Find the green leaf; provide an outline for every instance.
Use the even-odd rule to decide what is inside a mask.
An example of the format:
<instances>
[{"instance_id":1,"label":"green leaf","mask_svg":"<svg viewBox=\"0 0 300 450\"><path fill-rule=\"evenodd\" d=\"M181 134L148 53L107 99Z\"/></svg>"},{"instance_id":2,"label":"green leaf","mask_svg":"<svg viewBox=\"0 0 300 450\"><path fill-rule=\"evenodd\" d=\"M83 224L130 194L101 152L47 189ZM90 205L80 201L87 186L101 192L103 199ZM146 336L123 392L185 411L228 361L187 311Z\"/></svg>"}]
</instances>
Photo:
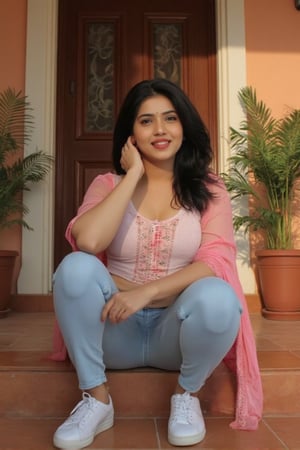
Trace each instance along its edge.
<instances>
[{"instance_id":1,"label":"green leaf","mask_svg":"<svg viewBox=\"0 0 300 450\"><path fill-rule=\"evenodd\" d=\"M254 199L258 208L249 215L235 215L234 224L236 229L244 227L245 231L251 230L264 230L267 248L288 248L292 246L292 232L291 227L293 212L293 201L296 187L295 183L300 176L300 110L292 110L282 118L276 119L272 116L271 111L263 101L257 99L256 91L251 87L243 87L237 95L245 113L245 119L241 121L239 128L230 128L230 135L231 155L228 161L229 165L228 173L221 174L233 200L243 198Z\"/></svg>"},{"instance_id":2,"label":"green leaf","mask_svg":"<svg viewBox=\"0 0 300 450\"><path fill-rule=\"evenodd\" d=\"M29 144L30 142L33 130L33 120L32 109L25 96L11 88L8 88L0 93L0 228L10 227L15 225L19 225L31 229L23 217L28 213L28 209L23 203L22 192L31 190L33 184L37 183L43 180L53 165L53 158L40 150L35 151L23 158L21 154L25 144Z\"/></svg>"}]
</instances>

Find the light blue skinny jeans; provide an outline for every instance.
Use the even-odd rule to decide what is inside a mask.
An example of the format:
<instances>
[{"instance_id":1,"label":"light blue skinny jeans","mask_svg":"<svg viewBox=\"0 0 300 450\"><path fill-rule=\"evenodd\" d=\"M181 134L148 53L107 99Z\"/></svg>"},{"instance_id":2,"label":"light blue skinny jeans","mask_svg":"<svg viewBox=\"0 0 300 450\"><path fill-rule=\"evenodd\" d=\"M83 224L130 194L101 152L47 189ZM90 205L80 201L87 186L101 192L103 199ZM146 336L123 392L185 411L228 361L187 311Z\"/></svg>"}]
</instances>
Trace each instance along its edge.
<instances>
[{"instance_id":1,"label":"light blue skinny jeans","mask_svg":"<svg viewBox=\"0 0 300 450\"><path fill-rule=\"evenodd\" d=\"M230 349L237 335L240 323L241 305L230 285L219 278L207 277L193 283L180 294L172 305L166 308L144 308L118 324L111 324L108 319L105 323L100 321L101 312L104 305L118 289L105 266L95 256L82 252L74 252L65 257L54 274L54 303L56 316L71 360L76 370L79 382L79 388L83 390L95 387L106 381L105 369L125 369L148 366L180 372L178 382L183 389L192 393L196 392L204 385L205 381Z\"/></svg>"}]
</instances>

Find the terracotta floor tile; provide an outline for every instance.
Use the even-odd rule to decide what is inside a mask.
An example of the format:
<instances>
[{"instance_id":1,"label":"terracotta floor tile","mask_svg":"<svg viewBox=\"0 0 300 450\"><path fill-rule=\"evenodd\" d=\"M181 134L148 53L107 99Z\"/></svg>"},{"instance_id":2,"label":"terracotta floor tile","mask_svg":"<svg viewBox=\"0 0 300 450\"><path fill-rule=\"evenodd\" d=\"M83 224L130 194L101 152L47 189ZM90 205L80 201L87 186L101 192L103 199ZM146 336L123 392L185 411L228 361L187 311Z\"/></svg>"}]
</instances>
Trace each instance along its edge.
<instances>
[{"instance_id":1,"label":"terracotta floor tile","mask_svg":"<svg viewBox=\"0 0 300 450\"><path fill-rule=\"evenodd\" d=\"M293 328L289 331L290 335L288 336L284 334L281 336L276 335L270 336L270 340L271 338L275 344L276 343L281 346L282 350L292 351L295 350L299 350L300 352L300 329L298 330L297 328L294 332Z\"/></svg>"},{"instance_id":2,"label":"terracotta floor tile","mask_svg":"<svg viewBox=\"0 0 300 450\"><path fill-rule=\"evenodd\" d=\"M190 447L183 447L186 449L195 449L216 450L220 449L225 450L277 450L286 449L265 424L261 422L258 431L239 431L231 429L229 426L231 419L225 418L206 418L206 425L207 431L204 440L200 443ZM161 449L175 448L167 443L167 421L162 419L158 421L158 426L160 439Z\"/></svg>"},{"instance_id":3,"label":"terracotta floor tile","mask_svg":"<svg viewBox=\"0 0 300 450\"><path fill-rule=\"evenodd\" d=\"M299 417L279 418L265 418L264 420L271 428L276 434L287 446L291 450L300 450L300 414Z\"/></svg>"},{"instance_id":4,"label":"terracotta floor tile","mask_svg":"<svg viewBox=\"0 0 300 450\"><path fill-rule=\"evenodd\" d=\"M155 423L154 419L145 419L141 418L133 419L124 419L116 419L114 427L98 435L91 446L87 447L87 449L131 449L159 449Z\"/></svg>"},{"instance_id":5,"label":"terracotta floor tile","mask_svg":"<svg viewBox=\"0 0 300 450\"><path fill-rule=\"evenodd\" d=\"M11 420L5 419L0 419L0 450L53 450L52 440L54 432L62 421L54 419L48 420L28 419L24 420L18 419ZM139 449L159 449L154 420L148 419L116 419L114 427L98 435L90 446L85 449L122 449L126 450Z\"/></svg>"},{"instance_id":6,"label":"terracotta floor tile","mask_svg":"<svg viewBox=\"0 0 300 450\"><path fill-rule=\"evenodd\" d=\"M58 362L54 361L49 358L51 352L47 351L20 351L22 350L14 351L0 351L0 366L8 370L24 370L24 368L32 370L42 371L45 370L49 371L54 370L72 370L73 372L73 367L69 361Z\"/></svg>"},{"instance_id":7,"label":"terracotta floor tile","mask_svg":"<svg viewBox=\"0 0 300 450\"><path fill-rule=\"evenodd\" d=\"M251 314L251 321L255 336L258 341L262 337L270 341L275 345L278 345L283 350L300 350L300 321L281 321L269 320L264 318L259 314Z\"/></svg>"},{"instance_id":8,"label":"terracotta floor tile","mask_svg":"<svg viewBox=\"0 0 300 450\"><path fill-rule=\"evenodd\" d=\"M11 312L7 317L1 320L0 325L0 350L4 351L19 350L50 351L52 344L52 335L54 320L54 313L23 313ZM250 315L251 321L255 336L258 350L267 351L279 350L300 351L300 321L293 321L289 322L281 321L268 320L264 318L258 312Z\"/></svg>"},{"instance_id":9,"label":"terracotta floor tile","mask_svg":"<svg viewBox=\"0 0 300 450\"><path fill-rule=\"evenodd\" d=\"M218 415L206 417L207 435L204 441L198 445L184 448L215 450L300 450L300 321L289 322L266 320L259 314L251 314L251 320L257 344L259 362L263 373L265 404L273 417L264 417L257 432L245 432L233 430L229 427L230 418ZM25 396L27 403L26 391L22 391L23 385L36 387L40 381L41 371L45 371L47 389L51 392L55 392L55 399L40 395L36 396L36 402L43 407L49 416L57 417L68 413L77 397L77 388L74 371L69 363L58 363L46 359L51 350L54 313L12 313L0 321L0 364L2 368L0 408L4 417L7 413L7 405L12 410L11 388ZM154 412L161 418L148 418L126 417L128 410L133 410L137 403L133 397L131 405L127 398L124 406L118 408L123 411L116 420L115 427L98 436L92 445L88 448L93 450L166 449L172 448L167 441L167 415ZM0 450L52 450L52 435L61 420L45 419L0 419ZM111 387L117 400L121 388L117 376L110 374ZM227 389L224 388L224 396L220 396L222 404L227 402ZM68 389L64 389L60 382L62 377L67 380ZM275 417L279 410L281 415L293 413L292 417ZM158 387L154 386L159 396L160 377L156 376ZM27 373L21 374L22 366L32 369ZM37 407L31 398L30 409ZM153 401L156 406L159 399L153 395ZM213 386L209 386L209 391L214 396ZM13 373L13 384L11 384L10 369ZM221 377L225 384L227 387L227 378ZM5 395L7 395L6 408L4 405ZM140 390L144 393L141 380ZM63 391L58 394L59 385ZM282 367L288 371L279 371ZM23 411L23 406L16 412ZM59 394L61 399L55 400ZM205 400L203 404L205 410Z\"/></svg>"},{"instance_id":10,"label":"terracotta floor tile","mask_svg":"<svg viewBox=\"0 0 300 450\"><path fill-rule=\"evenodd\" d=\"M262 370L267 369L275 370L284 368L287 369L300 369L300 358L296 355L288 351L258 351L258 357L259 365Z\"/></svg>"},{"instance_id":11,"label":"terracotta floor tile","mask_svg":"<svg viewBox=\"0 0 300 450\"><path fill-rule=\"evenodd\" d=\"M0 450L53 450L52 439L54 431L60 423L58 420L42 420L34 419L36 420L10 419L0 419Z\"/></svg>"},{"instance_id":12,"label":"terracotta floor tile","mask_svg":"<svg viewBox=\"0 0 300 450\"><path fill-rule=\"evenodd\" d=\"M191 447L185 447L185 449L226 450L300 450L300 430L299 423L300 417L282 418L265 418L256 432L237 431L229 428L230 418L206 418L207 433L205 438L201 443ZM155 426L155 421L151 419L116 419L115 427L97 436L93 443L86 449L95 450L122 450L137 449L142 450L175 448L167 443L167 419L157 419L159 435L158 439ZM53 450L52 441L53 433L61 421L54 419L25 419L0 419L0 450Z\"/></svg>"},{"instance_id":13,"label":"terracotta floor tile","mask_svg":"<svg viewBox=\"0 0 300 450\"><path fill-rule=\"evenodd\" d=\"M273 342L269 339L268 339L263 336L256 336L256 346L258 351L278 351L283 350L282 346L279 345Z\"/></svg>"},{"instance_id":14,"label":"terracotta floor tile","mask_svg":"<svg viewBox=\"0 0 300 450\"><path fill-rule=\"evenodd\" d=\"M263 383L264 401L264 412L269 414L292 415L300 414L300 371L298 370L282 371L282 372L276 370L265 372L262 378Z\"/></svg>"},{"instance_id":15,"label":"terracotta floor tile","mask_svg":"<svg viewBox=\"0 0 300 450\"><path fill-rule=\"evenodd\" d=\"M14 335L4 334L0 335L0 351L9 350L11 350L16 341L16 337Z\"/></svg>"},{"instance_id":16,"label":"terracotta floor tile","mask_svg":"<svg viewBox=\"0 0 300 450\"><path fill-rule=\"evenodd\" d=\"M20 313L12 312L5 318L0 321L0 349L9 351L13 350L50 351L52 346L52 337L54 318L54 313ZM9 336L12 340L9 344L5 346L2 339Z\"/></svg>"}]
</instances>

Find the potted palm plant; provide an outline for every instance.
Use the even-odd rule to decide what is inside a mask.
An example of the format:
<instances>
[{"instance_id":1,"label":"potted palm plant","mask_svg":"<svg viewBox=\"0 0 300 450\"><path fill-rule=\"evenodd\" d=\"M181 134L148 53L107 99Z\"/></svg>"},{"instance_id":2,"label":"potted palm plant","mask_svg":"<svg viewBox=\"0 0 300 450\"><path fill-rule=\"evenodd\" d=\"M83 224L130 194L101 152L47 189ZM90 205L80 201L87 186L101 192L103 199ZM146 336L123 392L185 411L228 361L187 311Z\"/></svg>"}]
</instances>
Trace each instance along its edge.
<instances>
[{"instance_id":1,"label":"potted palm plant","mask_svg":"<svg viewBox=\"0 0 300 450\"><path fill-rule=\"evenodd\" d=\"M300 173L300 110L292 109L283 117L278 119L273 117L270 110L263 101L258 101L255 89L251 87L243 87L238 94L239 100L245 112L245 118L241 123L239 129L230 128L230 140L232 153L229 159L229 167L227 173L222 175L228 190L231 194L232 199L248 198L250 206L248 214L234 214L234 225L236 230L243 228L245 232L252 231L261 233L263 237L263 248L256 251L256 260L258 285L263 305L262 313L266 318L281 320L300 319L300 291L299 287L300 265L300 250L294 249L294 234L293 221L299 207L296 192L299 187Z\"/></svg>"},{"instance_id":2,"label":"potted palm plant","mask_svg":"<svg viewBox=\"0 0 300 450\"><path fill-rule=\"evenodd\" d=\"M22 157L22 150L25 144L29 143L33 127L33 122L32 109L25 96L11 88L8 88L0 93L0 232L5 228L16 226L31 228L24 218L24 216L28 211L23 202L22 195L23 191L31 189L33 184L42 180L48 172L52 163L52 157L39 150L34 152L25 157ZM8 306L11 295L12 283L12 277L16 256L19 254L13 250L0 250L0 318L5 316L8 310Z\"/></svg>"}]
</instances>

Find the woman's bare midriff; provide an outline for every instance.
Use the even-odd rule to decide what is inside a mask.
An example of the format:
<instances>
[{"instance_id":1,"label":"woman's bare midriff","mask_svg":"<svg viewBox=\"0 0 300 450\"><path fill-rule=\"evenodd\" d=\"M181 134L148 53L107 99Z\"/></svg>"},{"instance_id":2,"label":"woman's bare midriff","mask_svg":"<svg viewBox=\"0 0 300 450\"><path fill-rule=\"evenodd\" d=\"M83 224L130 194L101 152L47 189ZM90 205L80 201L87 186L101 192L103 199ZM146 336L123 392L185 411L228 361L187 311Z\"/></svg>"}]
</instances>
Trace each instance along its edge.
<instances>
[{"instance_id":1,"label":"woman's bare midriff","mask_svg":"<svg viewBox=\"0 0 300 450\"><path fill-rule=\"evenodd\" d=\"M135 288L139 285L138 284L125 279L117 275L111 274L112 277L117 286L120 291L127 291ZM166 307L173 303L176 297L172 296L173 297L163 298L165 299L156 300L147 305L148 308L159 308Z\"/></svg>"}]
</instances>

